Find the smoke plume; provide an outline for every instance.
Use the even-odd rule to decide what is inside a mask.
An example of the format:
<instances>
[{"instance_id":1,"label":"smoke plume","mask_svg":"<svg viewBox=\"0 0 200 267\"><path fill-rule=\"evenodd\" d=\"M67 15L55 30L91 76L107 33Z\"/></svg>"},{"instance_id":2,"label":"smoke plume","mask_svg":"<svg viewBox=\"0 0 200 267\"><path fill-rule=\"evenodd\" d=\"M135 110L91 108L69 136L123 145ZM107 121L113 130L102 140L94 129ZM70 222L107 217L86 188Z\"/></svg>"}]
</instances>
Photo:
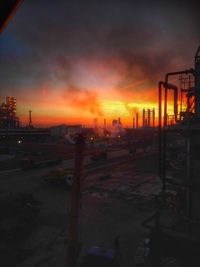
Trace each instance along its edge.
<instances>
[{"instance_id":1,"label":"smoke plume","mask_svg":"<svg viewBox=\"0 0 200 267\"><path fill-rule=\"evenodd\" d=\"M74 108L80 111L85 111L97 116L103 116L103 113L100 102L99 102L97 93L94 91L93 91L86 89L82 89L72 84L69 84L63 95L64 98L67 104L69 104Z\"/></svg>"}]
</instances>

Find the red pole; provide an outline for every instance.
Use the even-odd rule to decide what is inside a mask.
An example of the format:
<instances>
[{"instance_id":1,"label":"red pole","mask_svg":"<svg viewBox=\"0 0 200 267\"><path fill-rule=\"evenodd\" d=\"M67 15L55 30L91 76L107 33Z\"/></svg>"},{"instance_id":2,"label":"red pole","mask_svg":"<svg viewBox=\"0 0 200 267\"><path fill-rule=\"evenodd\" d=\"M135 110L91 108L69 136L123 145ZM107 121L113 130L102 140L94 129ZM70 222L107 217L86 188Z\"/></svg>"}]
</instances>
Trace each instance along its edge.
<instances>
[{"instance_id":1,"label":"red pole","mask_svg":"<svg viewBox=\"0 0 200 267\"><path fill-rule=\"evenodd\" d=\"M79 215L80 205L81 189L80 191L81 185L81 179L83 171L83 164L85 147L85 143L84 138L82 134L79 134L76 140L75 158L74 177L74 181L72 189L70 202L69 219L68 243L67 262L67 267L75 267L76 265L77 260L79 251L78 229Z\"/></svg>"}]
</instances>

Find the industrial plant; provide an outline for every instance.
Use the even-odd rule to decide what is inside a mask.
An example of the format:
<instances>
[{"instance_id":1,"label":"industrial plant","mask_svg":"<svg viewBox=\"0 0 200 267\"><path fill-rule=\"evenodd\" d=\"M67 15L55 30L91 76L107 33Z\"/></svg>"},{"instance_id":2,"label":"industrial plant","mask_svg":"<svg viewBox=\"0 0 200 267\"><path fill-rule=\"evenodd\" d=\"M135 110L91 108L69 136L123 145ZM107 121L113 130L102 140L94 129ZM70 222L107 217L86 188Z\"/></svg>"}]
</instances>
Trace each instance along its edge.
<instances>
[{"instance_id":1,"label":"industrial plant","mask_svg":"<svg viewBox=\"0 0 200 267\"><path fill-rule=\"evenodd\" d=\"M130 41L133 35L134 39L141 27L140 14L134 11L128 21L129 26L132 17L139 19L130 32L118 22L117 2L107 7L104 17L100 16L100 23L94 20L102 32L98 32L98 47L101 46L101 39L106 40L106 49L94 50L98 60L93 62L93 48L88 29L90 9L87 5L78 10L78 1L75 6L67 4L67 10L73 7L75 18L75 24L70 24L71 17L67 22L62 16L62 24L56 32L56 41L54 46L53 33L41 31L35 25L33 37L27 30L22 19L16 28L20 28L20 33L14 30L9 32L7 38L12 41L12 47L0 46L9 53L9 49L16 52L15 56L9 56L9 64L24 54L31 54L27 65L23 62L22 74L28 68L34 55L36 62L37 73L30 73L34 76L19 82L20 86L33 83L43 85L45 73L40 73L40 59L47 58L48 80L49 84L59 80L58 84L65 90L59 101L76 106L79 116L86 105L85 111L92 116L91 125L87 127L80 123L64 123L66 116L73 117L73 113L64 114L62 123L46 127L37 127L33 108L27 110L27 121L23 126L17 112L17 99L13 96L7 96L0 104L0 261L1 267L162 267L200 267L200 183L199 177L200 169L200 45L194 55L194 64L186 69L174 70L170 68L174 66L174 58L179 55L174 52L171 66L165 62L164 71L170 67L166 74L157 81L157 65L153 59L154 48L148 46L148 38L139 34L139 48L145 39L148 48L145 59L145 53ZM102 113L96 92L77 86L81 81L80 76L87 74L90 78L86 83L94 85L98 77L93 77L92 69L98 66L94 76L99 74L117 87L115 93L123 99L125 92L134 84L134 89L143 91L147 80L151 85L151 78L156 80L157 107L150 102L145 107L145 102L131 109L123 102L124 109L129 110L130 127L125 127L123 113L116 111L112 117ZM0 1L0 34L2 33L12 16L23 1ZM48 40L48 45L52 45L54 54L49 54L56 59L53 65L46 55L43 46L41 56L37 45L32 51L27 44L42 39L44 34ZM70 47L73 69L66 54L60 56L56 48L58 44L58 31L62 32L64 53L67 49L62 28L65 21L64 33L70 28L67 42L74 44ZM112 10L118 27L108 32L110 25L106 24L107 14ZM33 0L30 7L36 10L43 20L49 6L34 5ZM81 59L82 51L79 39L84 43L85 31L89 46L89 51ZM22 29L28 33L22 47L16 33L20 35ZM57 20L56 9L49 0L54 24ZM125 1L127 6L123 17L123 25L128 14L129 1ZM115 66L118 72L107 75L110 66ZM163 64L163 55L159 54L158 61L159 69ZM48 90L37 88L42 94L47 96L52 89ZM86 15L79 25L78 19L85 10ZM30 12L27 3L25 19L28 19ZM98 64L101 60L108 63L108 68ZM103 31L102 19L105 23L106 35L101 35ZM166 34L165 23L161 23L162 33ZM87 69L80 68L86 57ZM132 85L132 74L139 77ZM59 104L53 98L52 109ZM87 31L81 27L86 19ZM151 43L154 36L147 31ZM94 10L101 11L98 5L94 4ZM110 58L111 51L119 57ZM104 52L106 56L106 61L100 58ZM148 16L154 9L146 9ZM78 63L77 74L72 74ZM74 33L75 29L80 27L82 31ZM126 39L130 42L130 50L126 50L128 46ZM148 73L149 80L141 76ZM135 54L131 50L133 46L137 50ZM132 96L132 91L128 90L128 97ZM156 50L162 45L159 40ZM167 5L163 9L168 14ZM124 51L121 43L125 43ZM134 10L138 8L135 2ZM140 10L145 10L145 4ZM168 49L164 51L165 58Z\"/></svg>"},{"instance_id":2,"label":"industrial plant","mask_svg":"<svg viewBox=\"0 0 200 267\"><path fill-rule=\"evenodd\" d=\"M200 230L199 195L199 171L200 163L199 158L200 112L200 46L194 56L194 68L166 73L164 81L159 81L159 152L159 176L162 182L162 192L159 200L157 197L157 205L155 213L144 222L144 225L153 229L152 240L153 245L152 250L152 262L153 266L160 266L161 264L163 255L173 256L176 262L174 266L195 266L199 260L199 251L200 247L199 238ZM169 120L168 109L169 102L168 95L171 90L174 96L173 103L174 109L172 117ZM162 109L162 101L164 101L164 113ZM178 78L172 83L171 81L174 77ZM177 86L178 82L177 80L181 81L180 86ZM179 106L178 104L179 95L181 99ZM162 247L159 246L162 242Z\"/></svg>"},{"instance_id":3,"label":"industrial plant","mask_svg":"<svg viewBox=\"0 0 200 267\"><path fill-rule=\"evenodd\" d=\"M19 119L16 114L16 99L13 97L6 96L6 101L0 104L0 128L6 128L8 129L19 128Z\"/></svg>"},{"instance_id":4,"label":"industrial plant","mask_svg":"<svg viewBox=\"0 0 200 267\"><path fill-rule=\"evenodd\" d=\"M62 240L63 244L59 242L55 249L55 254L60 246L64 256L62 260L57 258L58 262L68 261L69 266L91 266L101 260L110 266L130 266L119 256L124 253L134 266L154 267L161 266L195 266L199 259L200 214L199 209L199 186L198 177L200 165L199 151L200 147L199 138L200 132L200 48L198 48L194 60L194 68L166 73L164 81L158 82L158 126L156 122L155 108L138 110L133 119L133 126L128 128L123 128L123 118L114 119L110 128L105 118L103 122L103 127L99 127L96 118L94 122L94 127L88 128L77 125L59 125L44 129L35 127L32 122L32 114L29 110L29 122L25 128L19 126L19 119L16 115L16 98L7 96L6 103L1 104L0 132L2 139L2 145L1 175L10 179L10 173L16 173L15 178L25 179L31 174L33 178L32 182L33 188L40 188L42 182L44 187L39 194L35 194L30 186L24 181L18 189L14 190L10 187L11 192L2 194L2 205L3 213L2 222L8 221L7 226L1 223L1 231L8 250L13 240L20 240L23 235L28 232L36 231L33 221L42 216L42 206L49 198L46 193L51 194L54 199L57 189L62 197L68 196L70 200L70 210L64 209L60 214L68 214L69 221L63 220L64 226L62 233L56 235ZM123 205L129 205L125 208L130 219L118 224L113 229L111 237L104 237L107 241L103 241L102 236L94 231L92 236L88 232L91 225L100 223L106 227L113 225L109 213L113 213L115 202L119 205L117 214L123 218L122 210ZM127 242L122 229L131 225L139 229L139 235L133 231L132 238L127 244L133 244L133 252L128 255L122 244ZM92 219L86 208L90 208L92 213L97 207L101 214L99 220ZM12 213L5 214L13 209L13 201L17 201L17 208L21 215ZM24 207L30 202L31 206L25 212ZM6 182L3 178L2 188L7 188ZM80 225L80 217L88 222ZM134 219L133 213L138 215L140 219ZM83 232L81 239L79 233L81 226ZM105 206L109 206L108 211L101 208ZM20 264L19 254L15 258ZM110 259L105 255L113 253ZM168 110L171 104L174 110ZM54 227L60 227L56 221ZM81 214L80 205L84 207ZM63 242L67 238L67 246ZM52 214L47 220L51 221ZM30 234L30 241L34 238ZM104 229L106 235L109 233Z\"/></svg>"}]
</instances>

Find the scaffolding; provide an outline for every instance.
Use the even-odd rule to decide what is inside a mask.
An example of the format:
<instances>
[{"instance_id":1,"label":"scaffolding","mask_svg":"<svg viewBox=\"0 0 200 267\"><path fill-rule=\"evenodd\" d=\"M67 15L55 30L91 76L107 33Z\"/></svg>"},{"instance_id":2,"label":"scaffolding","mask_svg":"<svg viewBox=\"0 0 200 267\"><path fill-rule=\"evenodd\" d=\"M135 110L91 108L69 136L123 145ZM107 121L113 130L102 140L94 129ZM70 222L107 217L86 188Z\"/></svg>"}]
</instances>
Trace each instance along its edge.
<instances>
[{"instance_id":1,"label":"scaffolding","mask_svg":"<svg viewBox=\"0 0 200 267\"><path fill-rule=\"evenodd\" d=\"M195 246L200 249L200 192L200 181L199 177L200 169L200 46L195 55L195 64L194 69L190 69L181 71L167 73L165 76L165 81L160 81L158 90L159 96L159 160L159 176L162 182L162 187L161 194L156 197L156 209L153 215L145 220L143 225L152 229L156 230L156 236L154 233L154 240L158 240L157 237L160 236L160 230L164 231L173 236L173 242L176 242L178 238L184 242L179 242L181 247L188 243L191 247L187 250L192 252ZM168 108L169 104L168 92L173 91L173 113L172 115L174 122L169 124ZM173 76L173 84L170 81ZM179 87L177 84L179 80ZM156 258L155 262L158 263ZM157 243L157 246L161 245Z\"/></svg>"},{"instance_id":2,"label":"scaffolding","mask_svg":"<svg viewBox=\"0 0 200 267\"><path fill-rule=\"evenodd\" d=\"M19 128L19 119L16 115L16 99L13 97L8 97L10 96L6 97L6 101L5 103L3 102L0 106L0 128L6 128L10 129Z\"/></svg>"}]
</instances>

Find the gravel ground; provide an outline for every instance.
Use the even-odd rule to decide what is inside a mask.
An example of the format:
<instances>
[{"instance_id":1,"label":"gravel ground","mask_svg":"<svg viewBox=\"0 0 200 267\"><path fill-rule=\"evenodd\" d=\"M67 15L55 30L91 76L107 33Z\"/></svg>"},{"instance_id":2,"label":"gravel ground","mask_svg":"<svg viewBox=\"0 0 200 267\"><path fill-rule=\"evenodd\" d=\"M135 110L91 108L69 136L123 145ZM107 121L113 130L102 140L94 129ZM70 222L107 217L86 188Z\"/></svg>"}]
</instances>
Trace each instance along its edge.
<instances>
[{"instance_id":1,"label":"gravel ground","mask_svg":"<svg viewBox=\"0 0 200 267\"><path fill-rule=\"evenodd\" d=\"M119 235L120 244L120 248L122 255L122 266L134 266L134 254L137 247L148 232L148 231L141 226L142 221L153 211L154 205L154 195L160 192L161 184L157 177L155 165L154 166L154 172L150 158L148 164L145 158L134 163L130 161L121 165L115 167L112 172L104 171L89 175L84 182L83 187L81 221L81 235L83 247L88 247L96 245L107 247L113 247L115 237Z\"/></svg>"},{"instance_id":2,"label":"gravel ground","mask_svg":"<svg viewBox=\"0 0 200 267\"><path fill-rule=\"evenodd\" d=\"M82 248L86 248L95 245L107 247L113 247L115 237L119 235L120 248L122 255L122 266L134 266L134 253L137 247L148 231L141 226L141 222L152 212L154 204L154 196L160 189L160 183L157 177L157 170L154 164L156 157L145 159L141 159L137 161L130 159L126 163L114 165L109 169L103 169L87 175L82 184L82 206L80 216L80 239L82 244ZM47 267L58 267L65 266L65 259L67 248L66 242L68 219L68 209L70 193L64 186L49 186L43 182L43 177L46 170L33 170L33 171L2 174L0 178L0 197L2 198L7 193L13 194L30 193L38 200L42 203L41 208L33 225L29 226L25 235L21 235L14 239L9 240L9 238L0 241L0 265L4 267ZM6 221L4 217L2 221Z\"/></svg>"}]
</instances>

